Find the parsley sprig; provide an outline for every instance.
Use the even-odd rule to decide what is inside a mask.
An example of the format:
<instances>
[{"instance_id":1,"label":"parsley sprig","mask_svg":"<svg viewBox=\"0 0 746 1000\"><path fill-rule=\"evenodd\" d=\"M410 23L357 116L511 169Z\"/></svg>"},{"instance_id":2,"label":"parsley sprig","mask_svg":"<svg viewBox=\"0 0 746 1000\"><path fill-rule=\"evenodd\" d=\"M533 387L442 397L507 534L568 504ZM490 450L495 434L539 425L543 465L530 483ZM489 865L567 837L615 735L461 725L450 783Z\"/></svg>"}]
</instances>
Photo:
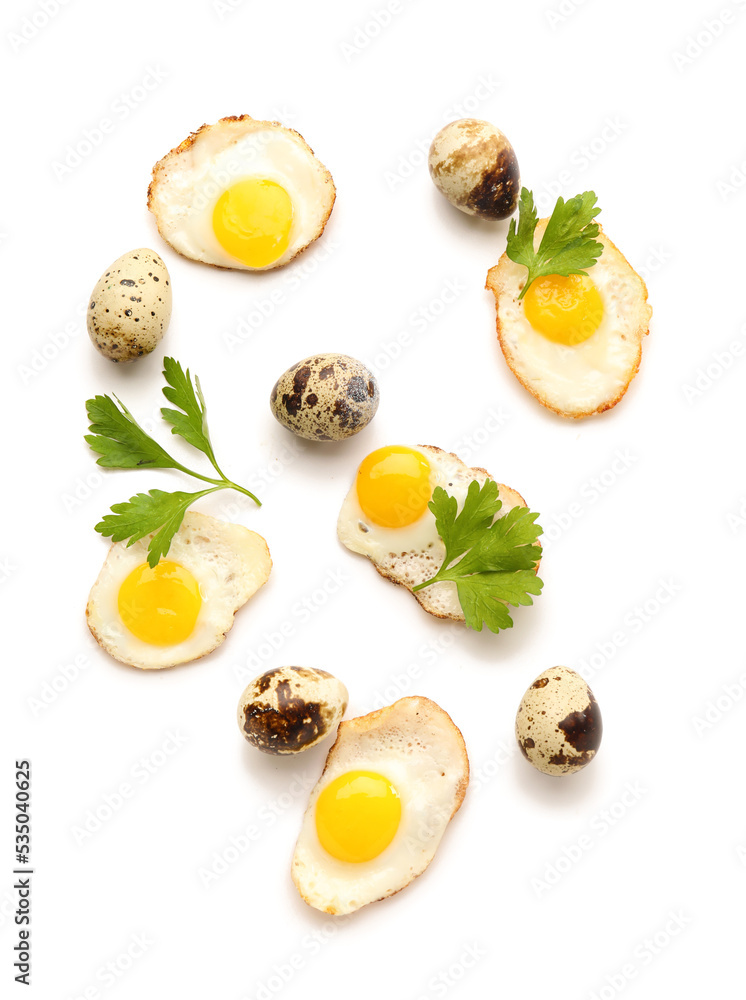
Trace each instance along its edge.
<instances>
[{"instance_id":1,"label":"parsley sprig","mask_svg":"<svg viewBox=\"0 0 746 1000\"><path fill-rule=\"evenodd\" d=\"M216 460L208 428L205 403L198 377L193 382L188 368L185 372L176 359L165 357L163 373L167 383L163 390L164 397L176 408L162 407L161 413L173 432L207 457L219 478L193 471L176 460L145 432L125 405L116 397L98 395L86 402L90 433L84 437L91 449L98 455L97 464L107 468L128 469L139 468L175 469L211 485L206 489L191 493L154 490L132 496L128 501L115 504L95 527L96 531L116 542L128 540L128 546L155 531L148 548L148 562L152 568L168 553L172 539L181 524L187 509L202 497L222 489L230 488L242 493L261 506L257 497L225 476Z\"/></svg>"},{"instance_id":2,"label":"parsley sprig","mask_svg":"<svg viewBox=\"0 0 746 1000\"><path fill-rule=\"evenodd\" d=\"M416 592L441 581L453 581L456 585L459 599L468 628L481 632L483 623L494 633L513 625L507 606L532 605L531 596L541 593L543 583L536 575L535 568L541 554L540 546L535 544L543 529L535 522L538 515L523 507L514 507L501 517L494 518L502 506L497 483L489 479L482 486L474 479L469 486L462 510L458 512L457 500L440 487L436 487L428 507L435 517L437 530L445 545L446 553L443 563L434 577L411 588Z\"/></svg>"},{"instance_id":3,"label":"parsley sprig","mask_svg":"<svg viewBox=\"0 0 746 1000\"><path fill-rule=\"evenodd\" d=\"M571 274L585 274L603 252L603 245L596 239L600 227L593 220L601 210L596 204L597 197L593 191L586 191L565 202L562 196L558 198L538 248L534 250L534 236L538 220L531 190L523 188L520 195L518 223L512 218L507 237L507 257L528 268L528 278L519 296L520 301L537 277L553 274L567 276Z\"/></svg>"}]
</instances>

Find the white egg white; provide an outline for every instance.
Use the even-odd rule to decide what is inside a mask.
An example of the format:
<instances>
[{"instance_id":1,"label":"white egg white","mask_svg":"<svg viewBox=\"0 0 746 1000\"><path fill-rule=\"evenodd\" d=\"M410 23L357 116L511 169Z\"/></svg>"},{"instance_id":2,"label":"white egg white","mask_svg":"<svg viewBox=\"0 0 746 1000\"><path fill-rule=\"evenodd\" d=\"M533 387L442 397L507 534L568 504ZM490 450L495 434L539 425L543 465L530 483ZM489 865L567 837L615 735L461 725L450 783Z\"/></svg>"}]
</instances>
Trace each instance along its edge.
<instances>
[{"instance_id":1,"label":"white egg white","mask_svg":"<svg viewBox=\"0 0 746 1000\"><path fill-rule=\"evenodd\" d=\"M356 485L354 482L344 501L337 523L338 538L347 548L370 559L379 573L390 581L404 586L411 591L414 586L433 577L442 564L445 554L445 547L437 531L434 515L428 508L414 524L399 528L386 528L378 525L365 515L358 500ZM425 455L431 467L431 484L433 491L438 485L455 497L461 510L470 483L475 479L481 486L491 477L484 469L469 467L455 455L433 446L419 445L414 447ZM464 615L459 602L456 585L448 580L413 593L422 607L437 617L464 621ZM525 501L517 492L502 484L498 484L502 508L497 516L502 516L515 506L526 506Z\"/></svg>"},{"instance_id":2,"label":"white egg white","mask_svg":"<svg viewBox=\"0 0 746 1000\"><path fill-rule=\"evenodd\" d=\"M248 270L267 270L285 264L322 234L335 200L335 187L330 174L298 133L277 123L257 120L244 116L222 119L213 125L204 125L154 165L147 204L155 216L160 235L178 252L194 260L221 267ZM219 243L212 227L213 210L220 195L238 181L247 178L272 180L286 190L293 204L293 218L288 247L279 259L261 268L252 268L233 257Z\"/></svg>"},{"instance_id":3,"label":"white egg white","mask_svg":"<svg viewBox=\"0 0 746 1000\"><path fill-rule=\"evenodd\" d=\"M220 645L233 624L235 612L267 581L272 564L266 542L262 537L240 525L228 523L194 511L188 511L172 542L166 558L182 566L192 574L199 586L202 603L193 632L182 642L168 646L157 646L138 639L124 624L117 609L120 586L133 570L147 561L147 551L150 535L128 547L125 541L113 544L90 594L86 611L89 628L100 645L118 661L143 669L160 669L199 658Z\"/></svg>"},{"instance_id":4,"label":"white egg white","mask_svg":"<svg viewBox=\"0 0 746 1000\"><path fill-rule=\"evenodd\" d=\"M292 878L303 899L310 905L329 914L346 914L401 890L426 869L432 859L448 823L462 803L469 780L469 763L462 735L446 712L428 698L406 697L381 710L340 723L336 742L330 750L321 778L313 790L302 823L292 863ZM323 789L337 777L352 770L371 771L385 776L398 791L402 808L401 822L393 839L381 854L369 861L357 863L339 861L326 852L319 840L315 820L315 805Z\"/></svg>"},{"instance_id":5,"label":"white egg white","mask_svg":"<svg viewBox=\"0 0 746 1000\"><path fill-rule=\"evenodd\" d=\"M610 409L622 398L639 367L642 339L648 332L652 309L647 303L647 290L644 282L604 233L600 231L598 237L604 248L602 254L588 272L602 299L604 314L600 327L584 342L571 346L553 342L534 329L525 314L523 303L518 297L526 281L527 269L503 255L498 264L489 271L486 285L496 298L498 338L507 363L520 382L546 407L564 416L577 418ZM539 220L534 241L537 247L548 220Z\"/></svg>"}]
</instances>

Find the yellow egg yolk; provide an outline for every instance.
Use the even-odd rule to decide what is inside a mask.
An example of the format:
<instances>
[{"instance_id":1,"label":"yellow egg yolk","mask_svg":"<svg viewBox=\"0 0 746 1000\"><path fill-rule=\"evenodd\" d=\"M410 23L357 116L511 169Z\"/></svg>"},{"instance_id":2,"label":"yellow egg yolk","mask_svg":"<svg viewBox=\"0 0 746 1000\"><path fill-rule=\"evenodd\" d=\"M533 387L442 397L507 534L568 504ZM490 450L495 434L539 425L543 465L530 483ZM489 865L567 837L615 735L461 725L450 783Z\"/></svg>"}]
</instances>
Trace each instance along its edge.
<instances>
[{"instance_id":1,"label":"yellow egg yolk","mask_svg":"<svg viewBox=\"0 0 746 1000\"><path fill-rule=\"evenodd\" d=\"M370 520L381 527L398 528L411 524L418 520L425 511L432 494L430 479L430 465L423 454L413 449L401 446L391 446L376 450L365 458L358 469L356 484L358 498L361 508Z\"/></svg>"},{"instance_id":2,"label":"yellow egg yolk","mask_svg":"<svg viewBox=\"0 0 746 1000\"><path fill-rule=\"evenodd\" d=\"M249 178L238 181L222 193L215 205L212 223L215 234L222 247L232 256L249 267L260 268L275 262L287 250L293 217L293 206L289 195L283 187L272 181L259 178Z\"/></svg>"},{"instance_id":3,"label":"yellow egg yolk","mask_svg":"<svg viewBox=\"0 0 746 1000\"><path fill-rule=\"evenodd\" d=\"M162 560L152 569L146 562L133 570L121 585L118 597L118 608L121 619L130 632L142 641L159 646L174 645L186 639L193 631L202 603L199 585L191 573L181 565L169 560Z\"/></svg>"},{"instance_id":4,"label":"yellow egg yolk","mask_svg":"<svg viewBox=\"0 0 746 1000\"><path fill-rule=\"evenodd\" d=\"M386 777L374 772L355 770L341 775L329 784L320 794L316 806L316 827L319 839L324 849L338 860L357 863L368 861L376 857L390 844L396 833L401 819L401 801L396 790Z\"/></svg>"},{"instance_id":5,"label":"yellow egg yolk","mask_svg":"<svg viewBox=\"0 0 746 1000\"><path fill-rule=\"evenodd\" d=\"M575 275L567 276L549 275L536 278L529 287L523 300L526 317L533 328L551 341L570 346L576 345L588 339L598 328L603 317L603 304L597 288L588 275Z\"/></svg>"}]
</instances>

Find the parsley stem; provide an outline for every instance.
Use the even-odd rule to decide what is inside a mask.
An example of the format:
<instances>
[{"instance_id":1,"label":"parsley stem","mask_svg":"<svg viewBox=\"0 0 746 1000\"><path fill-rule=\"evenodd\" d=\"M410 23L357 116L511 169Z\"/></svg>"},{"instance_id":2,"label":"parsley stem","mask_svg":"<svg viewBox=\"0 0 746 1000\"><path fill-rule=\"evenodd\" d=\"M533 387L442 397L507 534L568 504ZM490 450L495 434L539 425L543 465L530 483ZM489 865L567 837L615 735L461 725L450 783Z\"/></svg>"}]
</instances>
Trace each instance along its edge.
<instances>
[{"instance_id":1,"label":"parsley stem","mask_svg":"<svg viewBox=\"0 0 746 1000\"><path fill-rule=\"evenodd\" d=\"M230 481L226 481L226 486L227 486L245 495L254 501L257 506L262 506L261 501L252 493L248 490Z\"/></svg>"},{"instance_id":2,"label":"parsley stem","mask_svg":"<svg viewBox=\"0 0 746 1000\"><path fill-rule=\"evenodd\" d=\"M192 494L193 499L192 499L191 503L193 503L197 500L212 493L216 492L223 488L223 487L219 485Z\"/></svg>"},{"instance_id":3,"label":"parsley stem","mask_svg":"<svg viewBox=\"0 0 746 1000\"><path fill-rule=\"evenodd\" d=\"M226 481L229 481L228 478L219 466L218 464L211 446L209 447L208 457L211 463L220 476Z\"/></svg>"},{"instance_id":4,"label":"parsley stem","mask_svg":"<svg viewBox=\"0 0 746 1000\"><path fill-rule=\"evenodd\" d=\"M222 479L217 479L205 476L190 469L175 461L174 462L174 467L195 478L214 485L216 489L231 488L251 498L258 506L262 505L260 500L251 492L228 479L216 465L216 469L221 473ZM207 492L214 492L212 490Z\"/></svg>"},{"instance_id":5,"label":"parsley stem","mask_svg":"<svg viewBox=\"0 0 746 1000\"><path fill-rule=\"evenodd\" d=\"M220 480L202 475L174 461L174 467L191 476L202 481L210 483L218 487L221 487L227 485L232 485L224 478Z\"/></svg>"}]
</instances>

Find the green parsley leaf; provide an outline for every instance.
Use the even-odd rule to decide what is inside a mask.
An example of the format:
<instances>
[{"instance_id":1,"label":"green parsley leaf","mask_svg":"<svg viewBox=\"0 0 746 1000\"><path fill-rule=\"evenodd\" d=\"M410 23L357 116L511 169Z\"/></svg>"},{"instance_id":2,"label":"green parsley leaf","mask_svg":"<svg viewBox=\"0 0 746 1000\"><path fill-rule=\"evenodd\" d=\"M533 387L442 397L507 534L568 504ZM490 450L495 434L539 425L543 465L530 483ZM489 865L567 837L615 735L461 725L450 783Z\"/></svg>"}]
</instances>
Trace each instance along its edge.
<instances>
[{"instance_id":1,"label":"green parsley leaf","mask_svg":"<svg viewBox=\"0 0 746 1000\"><path fill-rule=\"evenodd\" d=\"M534 204L533 193L525 187L521 189L519 204L519 213L517 227L515 218L511 219L508 232L506 253L510 259L530 269L536 255L534 248L534 233L539 219Z\"/></svg>"},{"instance_id":2,"label":"green parsley leaf","mask_svg":"<svg viewBox=\"0 0 746 1000\"><path fill-rule=\"evenodd\" d=\"M128 502L112 505L111 512L96 525L96 530L116 542L127 540L129 545L151 533L155 533L149 544L148 561L152 567L168 552L172 538L180 526L186 511L196 500L217 490L231 488L249 497L260 507L260 502L254 494L228 479L215 461L206 419L206 407L198 377L192 382L190 374L174 358L164 358L164 373L168 385L163 389L166 399L180 409L162 408L162 415L172 426L172 431L208 457L219 477L215 478L189 469L173 458L143 430L123 403L108 396L97 396L85 402L92 432L84 437L92 450L99 455L98 464L106 467L124 469L145 467L177 470L209 484L210 488L195 493L152 491L135 494Z\"/></svg>"},{"instance_id":3,"label":"green parsley leaf","mask_svg":"<svg viewBox=\"0 0 746 1000\"><path fill-rule=\"evenodd\" d=\"M179 464L144 431L121 401L116 401L107 395L98 395L86 403L91 433L84 438L92 450L100 456L96 462L101 466L111 468L180 468Z\"/></svg>"},{"instance_id":4,"label":"green parsley leaf","mask_svg":"<svg viewBox=\"0 0 746 1000\"><path fill-rule=\"evenodd\" d=\"M488 479L482 486L474 479L469 485L462 510L458 512L457 500L438 486L428 506L436 520L436 527L447 549L443 563L434 578L414 586L413 590L418 591L435 583L448 580L456 583L459 600L469 628L480 632L484 623L494 633L513 625L507 606L532 605L531 595L539 595L543 585L534 570L541 556L541 548L536 542L543 529L535 522L538 515L523 507L515 507L501 517L495 517L502 507L497 483Z\"/></svg>"},{"instance_id":5,"label":"green parsley leaf","mask_svg":"<svg viewBox=\"0 0 746 1000\"><path fill-rule=\"evenodd\" d=\"M195 493L174 492L170 493L155 489L145 493L138 493L127 501L112 505L111 510L95 527L96 531L115 542L128 540L128 547L152 532L156 532L150 542L148 550L148 564L153 567L167 554L174 535L180 526L187 509L198 499L221 488L215 487Z\"/></svg>"},{"instance_id":6,"label":"green parsley leaf","mask_svg":"<svg viewBox=\"0 0 746 1000\"><path fill-rule=\"evenodd\" d=\"M517 573L484 573L463 578L457 581L457 590L460 603L464 612L467 626L480 632L484 621L489 630L496 633L501 629L513 627L513 622L505 604L518 605L529 605L533 603L529 594L539 595L542 588L542 581L538 579L533 571L521 571Z\"/></svg>"},{"instance_id":7,"label":"green parsley leaf","mask_svg":"<svg viewBox=\"0 0 746 1000\"><path fill-rule=\"evenodd\" d=\"M528 268L528 278L518 298L523 298L532 282L540 276L555 274L566 276L573 274L587 274L587 269L593 266L603 251L603 246L596 238L600 227L593 220L600 210L596 203L597 197L593 191L587 191L566 201L562 197L558 198L537 250L534 249L534 236L538 220L531 190L522 188L520 198L518 223L512 218L507 238L507 257Z\"/></svg>"},{"instance_id":8,"label":"green parsley leaf","mask_svg":"<svg viewBox=\"0 0 746 1000\"><path fill-rule=\"evenodd\" d=\"M462 513L458 516L458 505L455 497L450 497L442 487L435 487L432 499L436 504L436 508L431 507L436 518L436 528L453 560L470 548L490 525L501 506L501 502L498 498L498 485L489 479L481 490L477 481L473 480L469 485Z\"/></svg>"},{"instance_id":9,"label":"green parsley leaf","mask_svg":"<svg viewBox=\"0 0 746 1000\"><path fill-rule=\"evenodd\" d=\"M168 384L162 391L167 400L180 409L161 408L161 413L164 419L172 425L172 433L180 436L193 446L208 456L213 464L215 464L207 423L205 402L198 379L195 375L196 391L192 382L189 370L184 371L178 361L167 356L163 361L164 367L163 374Z\"/></svg>"},{"instance_id":10,"label":"green parsley leaf","mask_svg":"<svg viewBox=\"0 0 746 1000\"><path fill-rule=\"evenodd\" d=\"M474 572L492 571L497 572L511 572L524 569L531 569L541 557L541 548L533 544L541 531L534 523L538 515L523 507L515 507L487 527L459 564L459 571L462 575Z\"/></svg>"}]
</instances>

